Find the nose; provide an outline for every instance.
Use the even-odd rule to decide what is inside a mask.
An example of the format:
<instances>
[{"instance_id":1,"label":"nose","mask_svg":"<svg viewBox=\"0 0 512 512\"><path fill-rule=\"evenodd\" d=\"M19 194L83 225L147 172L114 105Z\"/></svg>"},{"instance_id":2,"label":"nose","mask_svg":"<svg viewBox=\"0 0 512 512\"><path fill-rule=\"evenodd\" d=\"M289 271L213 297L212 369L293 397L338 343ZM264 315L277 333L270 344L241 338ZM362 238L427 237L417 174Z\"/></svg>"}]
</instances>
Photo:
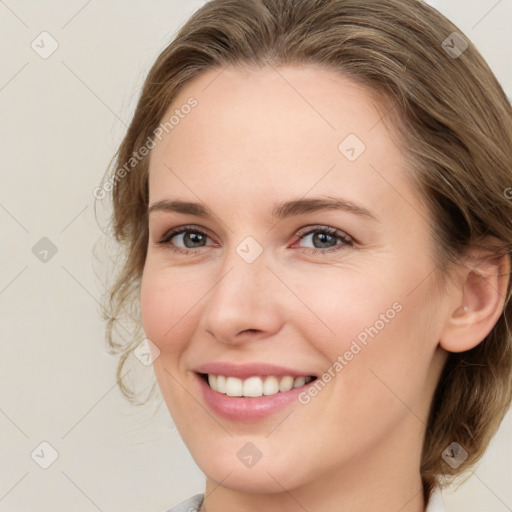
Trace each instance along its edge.
<instances>
[{"instance_id":1,"label":"nose","mask_svg":"<svg viewBox=\"0 0 512 512\"><path fill-rule=\"evenodd\" d=\"M234 250L232 254L226 258L221 269L216 277L215 283L211 291L206 298L206 304L201 319L200 327L219 342L226 344L233 345L270 338L282 328L284 311L283 304L283 292L282 285L270 269L264 252L252 263L245 262Z\"/></svg>"}]
</instances>

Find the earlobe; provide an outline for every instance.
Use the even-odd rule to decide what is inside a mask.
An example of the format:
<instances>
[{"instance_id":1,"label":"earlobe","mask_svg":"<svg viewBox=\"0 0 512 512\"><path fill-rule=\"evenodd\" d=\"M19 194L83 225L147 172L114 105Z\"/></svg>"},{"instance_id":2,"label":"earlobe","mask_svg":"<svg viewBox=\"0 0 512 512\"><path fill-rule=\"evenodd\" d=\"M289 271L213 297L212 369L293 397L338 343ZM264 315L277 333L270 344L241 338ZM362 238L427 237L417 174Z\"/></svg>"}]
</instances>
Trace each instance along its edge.
<instances>
[{"instance_id":1,"label":"earlobe","mask_svg":"<svg viewBox=\"0 0 512 512\"><path fill-rule=\"evenodd\" d=\"M485 339L502 314L510 275L510 260L508 254L498 257L488 251L477 250L471 254L471 264L466 267L461 277L462 289L458 290L455 308L448 319L440 339L440 346L450 352L462 352L473 348Z\"/></svg>"}]
</instances>

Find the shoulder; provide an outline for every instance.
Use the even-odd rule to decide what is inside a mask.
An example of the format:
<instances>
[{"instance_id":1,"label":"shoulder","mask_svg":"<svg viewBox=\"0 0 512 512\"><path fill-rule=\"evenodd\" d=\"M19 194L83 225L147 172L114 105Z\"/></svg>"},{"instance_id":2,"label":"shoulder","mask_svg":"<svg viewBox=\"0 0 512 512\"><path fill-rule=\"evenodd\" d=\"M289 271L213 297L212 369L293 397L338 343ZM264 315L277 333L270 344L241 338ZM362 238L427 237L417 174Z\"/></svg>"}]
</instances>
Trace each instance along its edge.
<instances>
[{"instance_id":1,"label":"shoulder","mask_svg":"<svg viewBox=\"0 0 512 512\"><path fill-rule=\"evenodd\" d=\"M447 512L444 503L441 490L437 488L432 494L425 512Z\"/></svg>"},{"instance_id":2,"label":"shoulder","mask_svg":"<svg viewBox=\"0 0 512 512\"><path fill-rule=\"evenodd\" d=\"M181 503L166 512L197 512L201 506L204 498L204 494L198 494Z\"/></svg>"}]
</instances>

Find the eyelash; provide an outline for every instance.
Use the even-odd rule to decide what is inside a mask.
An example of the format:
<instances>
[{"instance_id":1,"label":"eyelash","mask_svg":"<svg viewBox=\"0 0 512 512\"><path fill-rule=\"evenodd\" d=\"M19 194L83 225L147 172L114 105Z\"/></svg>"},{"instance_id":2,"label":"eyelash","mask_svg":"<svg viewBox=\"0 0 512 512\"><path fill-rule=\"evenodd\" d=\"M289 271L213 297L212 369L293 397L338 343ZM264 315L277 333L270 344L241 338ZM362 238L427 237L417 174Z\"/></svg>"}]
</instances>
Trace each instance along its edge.
<instances>
[{"instance_id":1,"label":"eyelash","mask_svg":"<svg viewBox=\"0 0 512 512\"><path fill-rule=\"evenodd\" d=\"M354 246L354 240L347 234L337 229L326 226L315 226L301 229L297 234L298 242L310 234L321 233L336 237L341 241L341 243L329 248L320 249L308 247L300 248L308 254L324 254L338 251L347 246ZM197 249L189 248L184 248L173 246L170 242L177 235L185 233L194 233L202 235L209 238L207 233L193 226L183 226L169 230L158 243L159 246L166 246L175 253L186 255L194 253ZM205 246L197 248L198 250Z\"/></svg>"}]
</instances>

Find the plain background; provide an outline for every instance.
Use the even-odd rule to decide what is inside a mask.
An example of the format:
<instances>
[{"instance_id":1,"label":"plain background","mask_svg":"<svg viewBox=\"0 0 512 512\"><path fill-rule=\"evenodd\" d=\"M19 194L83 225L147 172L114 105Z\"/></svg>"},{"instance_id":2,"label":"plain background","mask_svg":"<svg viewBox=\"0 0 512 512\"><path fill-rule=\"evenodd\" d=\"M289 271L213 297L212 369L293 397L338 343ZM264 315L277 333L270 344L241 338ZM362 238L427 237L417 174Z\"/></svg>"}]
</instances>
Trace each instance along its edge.
<instances>
[{"instance_id":1,"label":"plain background","mask_svg":"<svg viewBox=\"0 0 512 512\"><path fill-rule=\"evenodd\" d=\"M166 1L79 0L57 1L0 0L0 29L2 64L0 71L1 160L0 217L1 228L0 277L1 352L0 357L0 511L138 511L159 512L203 490L204 479L180 439L164 406L132 407L124 401L115 384L115 359L105 351L103 322L98 301L103 291L94 272L91 253L95 242L102 236L94 216L92 190L97 186L128 124L142 81L154 59L202 0ZM430 2L455 22L480 49L511 98L512 94L512 0L440 0ZM463 486L444 494L450 512L503 512L512 510L512 415L508 415L477 470ZM46 60L31 48L32 41L40 42L44 30L60 45ZM59 455L47 470L36 464L50 461L52 453L42 442L47 441ZM49 251L44 263L32 250L37 243ZM50 49L51 40L46 35L45 49Z\"/></svg>"}]
</instances>

